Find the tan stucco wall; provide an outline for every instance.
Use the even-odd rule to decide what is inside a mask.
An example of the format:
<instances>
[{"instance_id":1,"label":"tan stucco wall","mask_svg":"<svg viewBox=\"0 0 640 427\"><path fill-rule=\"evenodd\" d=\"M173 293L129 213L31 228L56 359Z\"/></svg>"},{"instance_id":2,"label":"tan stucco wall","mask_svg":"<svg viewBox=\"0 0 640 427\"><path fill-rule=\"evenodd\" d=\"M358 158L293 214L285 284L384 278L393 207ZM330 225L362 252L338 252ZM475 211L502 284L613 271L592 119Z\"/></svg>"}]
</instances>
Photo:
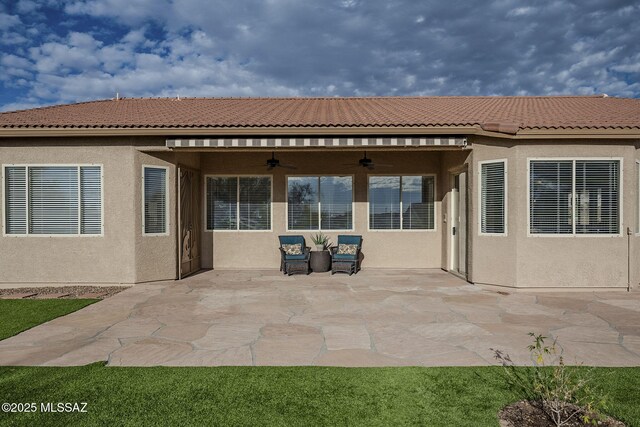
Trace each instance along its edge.
<instances>
[{"instance_id":1,"label":"tan stucco wall","mask_svg":"<svg viewBox=\"0 0 640 427\"><path fill-rule=\"evenodd\" d=\"M201 157L202 175L217 175L251 174L272 176L273 194L273 212L272 231L262 232L246 232L216 231L203 233L203 267L224 269L231 268L276 268L279 264L278 235L286 233L286 175L354 175L354 230L345 234L361 234L363 238L363 266L382 268L439 268L442 264L442 208L441 203L445 185L440 171L443 152L411 150L395 151L368 151L369 157L380 163L391 164L393 168L381 168L375 171L345 164L356 164L362 156L362 151L278 151L277 156L282 162L296 165L296 170L277 168L271 171L262 166L271 153L266 151L260 152L219 152L203 153ZM367 176L378 174L436 174L436 231L368 231ZM288 234L303 234L311 246L311 231L297 231ZM326 232L335 243L338 232Z\"/></svg>"},{"instance_id":2,"label":"tan stucco wall","mask_svg":"<svg viewBox=\"0 0 640 427\"><path fill-rule=\"evenodd\" d=\"M200 153L146 152L137 151L135 157L135 183L134 188L136 192L135 199L140 201L136 204L135 225L136 231L135 236L136 282L145 282L177 278L177 213L176 207L177 199L177 183L176 179L177 165L182 165L196 170L200 168ZM169 190L169 214L168 235L158 236L147 236L142 233L142 212L143 206L142 197L142 166L162 166L168 168Z\"/></svg>"},{"instance_id":3,"label":"tan stucco wall","mask_svg":"<svg viewBox=\"0 0 640 427\"><path fill-rule=\"evenodd\" d=\"M632 201L635 207L635 216L629 220L634 223L634 228L632 228L632 233L630 246L631 246L630 284L633 289L640 289L640 224L637 223L640 218L640 178L639 174L638 163L635 163L632 175L634 178L634 184L637 189L633 198ZM640 141L637 141L635 147L635 154L636 162L640 162Z\"/></svg>"},{"instance_id":4,"label":"tan stucco wall","mask_svg":"<svg viewBox=\"0 0 640 427\"><path fill-rule=\"evenodd\" d=\"M521 141L516 145L508 146L486 138L473 138L474 167L482 160L508 159L508 236L478 236L478 214L474 214L473 274L469 278L476 283L525 288L564 288L568 287L601 288L626 288L628 263L626 227L635 227L637 181L635 169L636 151L634 141L558 141L543 143L536 141ZM622 158L622 235L610 237L598 236L528 236L527 186L528 182L527 171L528 159L537 157L543 158L608 157ZM472 175L475 186L473 197L477 207L479 196L477 186L479 178L477 171ZM632 265L639 256L631 250ZM637 283L637 279L632 278L632 283Z\"/></svg>"},{"instance_id":5,"label":"tan stucco wall","mask_svg":"<svg viewBox=\"0 0 640 427\"><path fill-rule=\"evenodd\" d=\"M524 288L626 288L628 267L632 286L638 286L640 279L640 236L636 234L636 216L638 212L636 159L640 160L640 141L541 141L512 141L475 137L470 139L472 150L434 151L407 149L393 151L369 150L368 155L375 161L395 166L372 171L355 166L363 151L278 151L277 156L283 163L296 164L297 170L280 169L269 171L263 165L270 151L239 151L221 150L198 153L155 151L164 145L163 138L7 139L0 141L0 164L102 164L104 177L104 237L24 237L0 236L0 283L134 283L176 278L176 164L183 164L201 171L204 202L204 175L236 175L249 174L272 175L273 191L273 211L272 232L202 232L202 267L223 269L278 268L277 235L286 233L286 175L353 175L355 192L354 229L348 233L364 235L364 267L389 268L448 268L450 243L449 207L453 173L466 167L468 171L468 279L474 283ZM630 265L627 261L627 236L605 237L548 237L527 235L527 160L534 157L622 157L623 197L623 230L632 227ZM367 176L379 174L436 174L436 231L368 231ZM478 161L507 159L508 223L507 236L481 236L478 232ZM142 236L142 165L167 166L169 173L169 232L167 236ZM310 246L310 232L290 232L305 235ZM328 232L334 242L337 233Z\"/></svg>"},{"instance_id":6,"label":"tan stucco wall","mask_svg":"<svg viewBox=\"0 0 640 427\"><path fill-rule=\"evenodd\" d=\"M29 236L24 237L0 236L0 283L64 283L68 282L93 283L131 283L135 281L134 230L135 189L131 184L134 180L134 148L111 139L102 145L95 144L95 140L49 141L34 140L0 140L0 164L102 164L103 170L104 220L104 236L69 236L51 237Z\"/></svg>"},{"instance_id":7,"label":"tan stucco wall","mask_svg":"<svg viewBox=\"0 0 640 427\"><path fill-rule=\"evenodd\" d=\"M473 160L471 164L469 176L469 196L470 206L469 210L472 266L469 276L473 282L505 286L514 286L517 280L516 272L517 246L517 223L522 222L523 214L516 208L517 200L522 194L522 190L513 186L515 177L520 174L526 174L526 167L518 167L515 157L516 148L512 145L504 142L485 139L480 141L474 139L473 150ZM479 198L480 162L489 160L507 160L507 236L499 236L481 235L479 221L480 213Z\"/></svg>"}]
</instances>

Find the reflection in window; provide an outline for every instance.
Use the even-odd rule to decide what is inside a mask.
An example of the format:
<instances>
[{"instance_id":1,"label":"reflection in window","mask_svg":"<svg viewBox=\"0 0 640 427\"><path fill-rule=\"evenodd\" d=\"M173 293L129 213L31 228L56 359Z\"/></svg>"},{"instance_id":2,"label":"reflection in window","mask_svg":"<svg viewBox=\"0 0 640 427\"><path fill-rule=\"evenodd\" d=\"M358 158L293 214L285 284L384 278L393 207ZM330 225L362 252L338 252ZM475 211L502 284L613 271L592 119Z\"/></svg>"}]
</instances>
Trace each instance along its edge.
<instances>
[{"instance_id":1,"label":"reflection in window","mask_svg":"<svg viewBox=\"0 0 640 427\"><path fill-rule=\"evenodd\" d=\"M353 196L352 177L346 176L317 176L313 177L289 177L287 182L288 196L288 230L348 230L352 228L353 220L352 204Z\"/></svg>"},{"instance_id":2,"label":"reflection in window","mask_svg":"<svg viewBox=\"0 0 640 427\"><path fill-rule=\"evenodd\" d=\"M434 177L430 176L369 176L369 229L392 230L403 229L407 230L430 229L435 229L434 199L435 195Z\"/></svg>"}]
</instances>

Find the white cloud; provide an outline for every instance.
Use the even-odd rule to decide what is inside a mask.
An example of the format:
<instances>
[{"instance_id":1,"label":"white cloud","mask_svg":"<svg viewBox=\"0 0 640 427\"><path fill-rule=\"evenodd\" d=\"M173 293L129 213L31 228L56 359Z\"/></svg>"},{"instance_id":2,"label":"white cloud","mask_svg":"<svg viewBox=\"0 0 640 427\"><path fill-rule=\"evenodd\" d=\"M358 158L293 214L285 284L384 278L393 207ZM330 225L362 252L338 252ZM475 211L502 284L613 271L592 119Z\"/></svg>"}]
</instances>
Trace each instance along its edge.
<instances>
[{"instance_id":1,"label":"white cloud","mask_svg":"<svg viewBox=\"0 0 640 427\"><path fill-rule=\"evenodd\" d=\"M0 111L13 111L29 109L41 107L47 105L51 105L51 103L41 103L37 101L32 102L14 102L6 104L0 106Z\"/></svg>"},{"instance_id":2,"label":"white cloud","mask_svg":"<svg viewBox=\"0 0 640 427\"><path fill-rule=\"evenodd\" d=\"M615 66L611 68L615 71L627 73L640 73L640 62L637 62L637 63L621 65Z\"/></svg>"},{"instance_id":3,"label":"white cloud","mask_svg":"<svg viewBox=\"0 0 640 427\"><path fill-rule=\"evenodd\" d=\"M42 4L36 2L31 0L19 0L16 5L16 10L21 13L26 14L34 11L39 9L42 5Z\"/></svg>"},{"instance_id":4,"label":"white cloud","mask_svg":"<svg viewBox=\"0 0 640 427\"><path fill-rule=\"evenodd\" d=\"M65 12L72 15L86 15L98 17L102 17L117 18L123 22L129 24L137 24L154 18L162 15L170 9L170 1L166 0L90 0L88 1L75 1L65 6Z\"/></svg>"},{"instance_id":5,"label":"white cloud","mask_svg":"<svg viewBox=\"0 0 640 427\"><path fill-rule=\"evenodd\" d=\"M507 17L518 17L531 15L535 12L535 8L526 6L528 7L519 7L511 10L507 13Z\"/></svg>"},{"instance_id":6,"label":"white cloud","mask_svg":"<svg viewBox=\"0 0 640 427\"><path fill-rule=\"evenodd\" d=\"M21 21L19 17L15 15L10 15L6 13L0 13L0 30L7 30L11 28L20 24L21 24Z\"/></svg>"},{"instance_id":7,"label":"white cloud","mask_svg":"<svg viewBox=\"0 0 640 427\"><path fill-rule=\"evenodd\" d=\"M0 60L0 65L7 67L26 69L30 68L32 65L32 63L26 59L12 54L2 56Z\"/></svg>"}]
</instances>

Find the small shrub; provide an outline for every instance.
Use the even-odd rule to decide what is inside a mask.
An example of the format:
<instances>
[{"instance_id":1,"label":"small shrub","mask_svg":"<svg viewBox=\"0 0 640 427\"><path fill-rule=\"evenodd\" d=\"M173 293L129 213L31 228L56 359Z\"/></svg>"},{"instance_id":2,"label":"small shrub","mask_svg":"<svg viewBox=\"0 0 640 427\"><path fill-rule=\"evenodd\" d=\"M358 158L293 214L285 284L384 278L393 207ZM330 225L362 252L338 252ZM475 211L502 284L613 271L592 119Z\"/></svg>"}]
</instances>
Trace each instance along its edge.
<instances>
[{"instance_id":1,"label":"small shrub","mask_svg":"<svg viewBox=\"0 0 640 427\"><path fill-rule=\"evenodd\" d=\"M559 427L574 422L578 417L583 423L597 425L601 417L600 412L604 407L605 401L603 397L598 397L598 392L591 387L591 369L585 369L581 364L577 366L569 366L565 364L564 357L555 339L551 345L547 345L545 341L547 337L529 333L533 340L532 344L528 346L533 365L530 369L517 369L509 355L500 350L491 349L495 357L504 368L504 373L508 384L525 399L534 405L538 405L554 424Z\"/></svg>"}]
</instances>

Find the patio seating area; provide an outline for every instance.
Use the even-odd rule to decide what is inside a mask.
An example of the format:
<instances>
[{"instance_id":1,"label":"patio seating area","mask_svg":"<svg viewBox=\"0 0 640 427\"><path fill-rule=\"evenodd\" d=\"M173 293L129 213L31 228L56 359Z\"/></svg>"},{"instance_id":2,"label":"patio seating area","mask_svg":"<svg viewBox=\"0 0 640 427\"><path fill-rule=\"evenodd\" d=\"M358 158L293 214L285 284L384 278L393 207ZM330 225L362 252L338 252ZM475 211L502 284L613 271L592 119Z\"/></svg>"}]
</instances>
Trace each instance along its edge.
<instances>
[{"instance_id":1,"label":"patio seating area","mask_svg":"<svg viewBox=\"0 0 640 427\"><path fill-rule=\"evenodd\" d=\"M444 366L495 365L491 348L506 351L517 364L531 364L526 346L531 343L528 331L559 338L567 363L583 362L587 365L612 366L638 366L640 362L640 292L500 293L477 287L440 270L385 270L368 268L353 276L323 274L285 276L276 269L257 271L204 271L182 280L138 285L76 312L41 325L0 342L0 365L82 365L103 360L114 366L320 365L341 366Z\"/></svg>"},{"instance_id":2,"label":"patio seating area","mask_svg":"<svg viewBox=\"0 0 640 427\"><path fill-rule=\"evenodd\" d=\"M332 275L339 272L351 275L357 273L360 269L360 263L362 243L362 235L338 235L336 246L316 245L318 250L311 252L311 248L307 246L303 235L282 235L278 238L280 243L279 250L281 255L280 270L287 275L299 273L308 274L312 271L317 272L325 272L330 270Z\"/></svg>"}]
</instances>

